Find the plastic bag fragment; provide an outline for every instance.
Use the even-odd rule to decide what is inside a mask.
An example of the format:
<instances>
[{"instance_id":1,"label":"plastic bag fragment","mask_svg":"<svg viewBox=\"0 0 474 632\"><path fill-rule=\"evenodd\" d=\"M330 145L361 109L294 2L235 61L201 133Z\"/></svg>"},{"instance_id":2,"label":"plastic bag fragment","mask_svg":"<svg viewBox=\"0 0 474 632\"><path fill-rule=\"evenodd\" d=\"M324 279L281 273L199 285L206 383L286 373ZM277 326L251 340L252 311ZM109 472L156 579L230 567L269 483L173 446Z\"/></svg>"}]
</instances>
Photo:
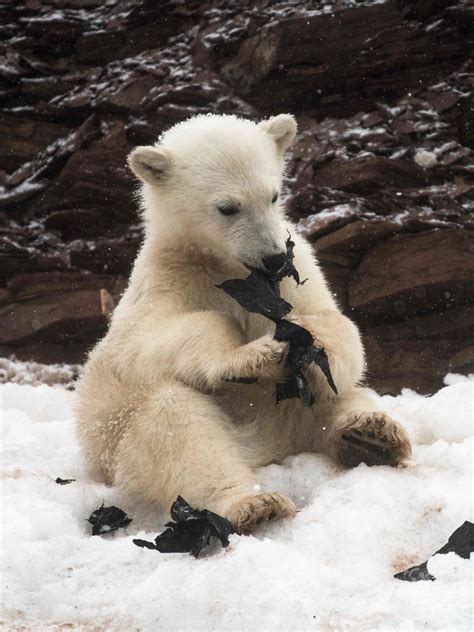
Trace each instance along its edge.
<instances>
[{"instance_id":1,"label":"plastic bag fragment","mask_svg":"<svg viewBox=\"0 0 474 632\"><path fill-rule=\"evenodd\" d=\"M59 477L58 476L55 480L56 483L60 485L66 485L76 481L76 479L63 479Z\"/></svg>"},{"instance_id":2,"label":"plastic bag fragment","mask_svg":"<svg viewBox=\"0 0 474 632\"><path fill-rule=\"evenodd\" d=\"M434 554L446 554L452 552L465 559L469 559L471 553L474 552L474 524L466 520L459 528L455 530L448 540L446 544ZM430 574L427 567L428 560L418 565L414 566L394 575L395 578L406 581L424 581L429 580L433 581L437 578Z\"/></svg>"},{"instance_id":3,"label":"plastic bag fragment","mask_svg":"<svg viewBox=\"0 0 474 632\"><path fill-rule=\"evenodd\" d=\"M247 279L233 279L225 281L216 287L222 289L248 311L266 316L276 324L275 339L284 342L288 342L288 353L285 365L292 371L288 381L276 385L275 399L277 403L285 399L300 398L306 406L311 406L314 402L314 397L310 390L308 382L302 370L313 362L321 369L333 391L337 394L337 389L331 374L328 357L324 349L315 346L312 334L301 326L283 319L292 310L292 305L280 296L279 283L285 277L292 277L298 285L302 284L299 274L294 265L294 256L293 252L295 244L291 239L291 234L286 241L287 255L287 261L281 271L275 275L270 275L259 269L253 269ZM256 380L251 379L235 377L226 380L245 383Z\"/></svg>"},{"instance_id":4,"label":"plastic bag fragment","mask_svg":"<svg viewBox=\"0 0 474 632\"><path fill-rule=\"evenodd\" d=\"M140 547L156 550L163 553L187 552L197 558L202 549L209 545L212 537L216 537L221 543L223 547L227 547L229 543L229 536L233 531L231 523L225 518L206 509L198 510L192 507L179 495L169 511L173 521L166 524L166 529L156 537L154 543L144 540L134 538L133 543Z\"/></svg>"},{"instance_id":5,"label":"plastic bag fragment","mask_svg":"<svg viewBox=\"0 0 474 632\"><path fill-rule=\"evenodd\" d=\"M92 524L92 535L100 535L112 532L118 529L127 527L133 520L127 516L127 514L115 506L105 507L103 503L100 508L94 511L88 519L88 522Z\"/></svg>"}]
</instances>

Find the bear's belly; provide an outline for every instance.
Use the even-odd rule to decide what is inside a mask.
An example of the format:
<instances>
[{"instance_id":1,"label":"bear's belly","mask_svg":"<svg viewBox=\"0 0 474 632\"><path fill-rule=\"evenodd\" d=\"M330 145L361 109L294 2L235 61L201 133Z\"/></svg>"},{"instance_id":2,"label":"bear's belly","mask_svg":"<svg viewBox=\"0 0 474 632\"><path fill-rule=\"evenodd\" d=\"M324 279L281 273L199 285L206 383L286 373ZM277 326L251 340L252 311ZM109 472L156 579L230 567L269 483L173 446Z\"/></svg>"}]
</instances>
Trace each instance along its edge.
<instances>
[{"instance_id":1,"label":"bear's belly","mask_svg":"<svg viewBox=\"0 0 474 632\"><path fill-rule=\"evenodd\" d=\"M223 411L233 422L243 443L258 456L254 466L261 466L273 462L279 462L289 455L313 450L317 425L317 412L311 408L305 407L300 400L293 399L283 401L277 404L275 400L275 383L261 383L251 384L228 384L217 393L211 396Z\"/></svg>"},{"instance_id":2,"label":"bear's belly","mask_svg":"<svg viewBox=\"0 0 474 632\"><path fill-rule=\"evenodd\" d=\"M276 404L274 398L275 384L267 381L264 385L258 382L253 384L228 384L221 388L218 393L213 395L214 400L225 413L237 425L253 423L257 419L263 420L273 415Z\"/></svg>"}]
</instances>

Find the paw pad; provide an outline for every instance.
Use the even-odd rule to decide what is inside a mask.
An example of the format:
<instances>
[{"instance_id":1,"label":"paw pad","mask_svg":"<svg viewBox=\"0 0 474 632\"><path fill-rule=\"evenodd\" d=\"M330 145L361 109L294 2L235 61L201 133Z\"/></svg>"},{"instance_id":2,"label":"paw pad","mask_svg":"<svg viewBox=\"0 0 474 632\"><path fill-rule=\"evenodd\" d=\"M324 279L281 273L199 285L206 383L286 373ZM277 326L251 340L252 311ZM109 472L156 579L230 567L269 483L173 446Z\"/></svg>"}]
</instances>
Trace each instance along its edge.
<instances>
[{"instance_id":1,"label":"paw pad","mask_svg":"<svg viewBox=\"0 0 474 632\"><path fill-rule=\"evenodd\" d=\"M337 449L337 459L349 467L355 467L363 462L370 466L377 465L397 465L410 456L411 448L407 434L401 425L383 415L371 414L361 414L351 417L339 434Z\"/></svg>"}]
</instances>

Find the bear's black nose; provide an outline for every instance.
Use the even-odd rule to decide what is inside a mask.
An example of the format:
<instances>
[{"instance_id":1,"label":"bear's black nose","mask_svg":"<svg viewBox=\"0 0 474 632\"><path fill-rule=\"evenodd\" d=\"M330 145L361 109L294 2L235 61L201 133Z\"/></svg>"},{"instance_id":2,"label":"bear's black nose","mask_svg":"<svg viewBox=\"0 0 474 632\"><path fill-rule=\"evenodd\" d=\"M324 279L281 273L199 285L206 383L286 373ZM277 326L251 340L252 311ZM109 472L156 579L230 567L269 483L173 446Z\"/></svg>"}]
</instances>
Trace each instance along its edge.
<instances>
[{"instance_id":1,"label":"bear's black nose","mask_svg":"<svg viewBox=\"0 0 474 632\"><path fill-rule=\"evenodd\" d=\"M274 274L280 271L285 264L287 259L287 253L278 253L280 254L271 255L267 257L262 258L262 262L266 269L270 272Z\"/></svg>"}]
</instances>

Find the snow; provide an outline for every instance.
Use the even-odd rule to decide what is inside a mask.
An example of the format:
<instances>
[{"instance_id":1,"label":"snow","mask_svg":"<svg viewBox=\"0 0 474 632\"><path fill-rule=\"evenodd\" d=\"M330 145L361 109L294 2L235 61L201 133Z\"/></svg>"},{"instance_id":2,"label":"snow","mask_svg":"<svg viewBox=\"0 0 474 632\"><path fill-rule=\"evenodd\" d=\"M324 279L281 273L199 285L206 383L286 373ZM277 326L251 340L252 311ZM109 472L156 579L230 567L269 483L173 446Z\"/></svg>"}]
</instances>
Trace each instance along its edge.
<instances>
[{"instance_id":1,"label":"snow","mask_svg":"<svg viewBox=\"0 0 474 632\"><path fill-rule=\"evenodd\" d=\"M79 629L84 630L257 630L261 631L294 630L409 632L419 630L462 631L471 629L471 585L472 561L462 560L453 554L434 556L428 567L437 581L412 583L395 580L393 574L429 558L465 520L472 520L472 425L474 378L448 374L445 387L432 397L424 397L406 389L398 396L377 397L381 408L405 423L414 443L413 465L403 470L383 467L343 470L321 455L302 454L259 470L261 486L289 493L302 510L293 520L270 524L252 537L232 536L229 549L214 548L197 561L185 554L161 554L133 546L132 538L154 539L168 517L89 477L74 440L72 414L74 393L61 386L8 383L0 385L0 398L3 426L3 630ZM86 518L104 502L122 508L134 520L126 530L93 538ZM55 483L55 477L78 479L64 487Z\"/></svg>"},{"instance_id":2,"label":"snow","mask_svg":"<svg viewBox=\"0 0 474 632\"><path fill-rule=\"evenodd\" d=\"M362 138L373 135L378 134L384 134L386 131L385 127L365 128L358 126L347 129L341 136L342 139L347 140Z\"/></svg>"},{"instance_id":3,"label":"snow","mask_svg":"<svg viewBox=\"0 0 474 632\"><path fill-rule=\"evenodd\" d=\"M436 154L430 151L419 149L416 153L414 157L414 161L420 166L425 168L429 168L434 167L437 163L437 159Z\"/></svg>"},{"instance_id":4,"label":"snow","mask_svg":"<svg viewBox=\"0 0 474 632\"><path fill-rule=\"evenodd\" d=\"M44 384L50 385L61 384L66 388L73 389L74 379L77 379L80 369L80 365L58 364L51 364L47 365L31 361L24 362L11 358L0 358L0 383L12 382L22 384L30 384L34 386Z\"/></svg>"},{"instance_id":5,"label":"snow","mask_svg":"<svg viewBox=\"0 0 474 632\"><path fill-rule=\"evenodd\" d=\"M340 204L327 209L307 216L296 225L296 231L305 237L308 237L314 234L316 230L320 228L322 224L348 219L357 214L357 207L349 204ZM364 216L368 216L367 212Z\"/></svg>"}]
</instances>

